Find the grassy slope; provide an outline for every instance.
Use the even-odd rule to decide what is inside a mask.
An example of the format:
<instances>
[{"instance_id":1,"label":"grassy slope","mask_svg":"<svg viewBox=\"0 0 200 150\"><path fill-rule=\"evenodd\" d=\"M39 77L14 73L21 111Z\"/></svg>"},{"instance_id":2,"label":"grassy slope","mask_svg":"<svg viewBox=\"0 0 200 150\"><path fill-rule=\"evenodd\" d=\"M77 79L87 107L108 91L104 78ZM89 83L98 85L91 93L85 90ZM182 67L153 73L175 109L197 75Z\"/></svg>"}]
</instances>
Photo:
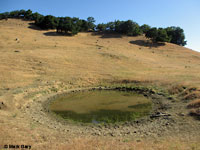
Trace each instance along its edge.
<instances>
[{"instance_id":1,"label":"grassy slope","mask_svg":"<svg viewBox=\"0 0 200 150\"><path fill-rule=\"evenodd\" d=\"M16 20L10 20L8 21L0 21L0 60L1 58L0 67L1 74L0 75L1 87L10 87L8 88L27 85L37 79L48 80L60 80L66 83L69 81L78 82L78 84L85 84L96 83L102 79L129 79L146 81L145 80L164 82L176 82L199 85L200 81L200 53L172 44L167 43L166 46L154 47L151 48L129 43L130 41L141 40L145 40L145 37L132 37L112 38L111 36L107 38L101 38L101 36L93 36L88 33L81 33L75 37L57 36L47 36L43 34L51 31L40 31L27 28L29 23ZM18 49L20 53L13 52ZM19 38L19 43L14 39Z\"/></svg>"},{"instance_id":2,"label":"grassy slope","mask_svg":"<svg viewBox=\"0 0 200 150\"><path fill-rule=\"evenodd\" d=\"M11 94L4 91L8 88L14 90L20 87L27 87L35 85L39 85L45 82L58 82L72 87L83 86L90 86L99 84L105 80L119 80L124 79L144 81L154 81L155 84L162 84L166 85L175 84L183 84L195 87L200 87L200 53L172 44L166 43L166 46L150 47L144 45L129 43L132 41L146 40L143 36L137 37L112 37L112 35L103 38L101 35L91 35L91 33L81 33L73 37L61 36L57 36L52 33L52 31L42 31L28 28L29 26L28 22L12 19L0 21L0 90L1 92L0 99L8 104L13 103L14 99L19 100L11 107L14 108L22 105L25 101L22 96L15 97ZM22 134L21 137L16 136L16 138L21 138L25 136L27 132L32 132L31 138L38 138L38 131L29 131L26 127L24 131L21 127L18 132L14 129L22 125L21 123L17 125L15 121L11 122L1 119L9 126L3 130L1 134L8 134L9 131L16 132ZM16 117L14 111L10 114L6 112L1 112L2 116L14 118ZM45 132L47 128L42 131ZM59 133L55 133L54 136L58 134ZM80 143L79 139L77 143ZM8 136L11 137L10 133Z\"/></svg>"}]
</instances>

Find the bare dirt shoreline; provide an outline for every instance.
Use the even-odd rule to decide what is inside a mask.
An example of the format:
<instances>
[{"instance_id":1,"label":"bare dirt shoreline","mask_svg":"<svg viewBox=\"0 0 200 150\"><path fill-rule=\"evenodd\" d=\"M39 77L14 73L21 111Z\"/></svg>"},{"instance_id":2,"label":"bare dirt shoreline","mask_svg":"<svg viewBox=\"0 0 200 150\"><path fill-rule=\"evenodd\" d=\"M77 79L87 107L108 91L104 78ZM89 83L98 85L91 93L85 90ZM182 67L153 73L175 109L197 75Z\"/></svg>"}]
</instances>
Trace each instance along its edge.
<instances>
[{"instance_id":1,"label":"bare dirt shoreline","mask_svg":"<svg viewBox=\"0 0 200 150\"><path fill-rule=\"evenodd\" d=\"M161 136L175 134L173 135L179 134L180 130L183 134L183 132L193 133L191 132L195 130L194 135L199 128L200 130L199 124L200 124L198 120L193 120L193 122L189 122L192 124L187 124L184 120L188 117L190 118L187 111L188 110L184 111L185 107L185 103L179 101L179 102L170 99L170 100L165 97L161 95L157 95L156 93L152 94L146 92L151 99L154 104L153 112L147 117L131 122L126 122L121 124L117 124L111 125L113 124L98 125L94 124L86 125L82 124L76 125L78 124L72 124L65 122L60 119L56 119L55 117L51 117L52 113L48 113L48 103L56 98L57 94L48 96L48 98L41 98L37 103L33 103L29 105L28 109L25 110L27 115L28 113L35 121L40 123L52 129L54 129L74 135L81 134L81 135L104 136L110 136L114 137L127 136L140 138L142 137L149 138L147 137L153 138L157 138ZM84 88L86 89L74 89L66 91L65 94L72 92L77 92L81 90L94 90L99 88ZM101 88L99 89L108 89L106 88Z\"/></svg>"}]
</instances>

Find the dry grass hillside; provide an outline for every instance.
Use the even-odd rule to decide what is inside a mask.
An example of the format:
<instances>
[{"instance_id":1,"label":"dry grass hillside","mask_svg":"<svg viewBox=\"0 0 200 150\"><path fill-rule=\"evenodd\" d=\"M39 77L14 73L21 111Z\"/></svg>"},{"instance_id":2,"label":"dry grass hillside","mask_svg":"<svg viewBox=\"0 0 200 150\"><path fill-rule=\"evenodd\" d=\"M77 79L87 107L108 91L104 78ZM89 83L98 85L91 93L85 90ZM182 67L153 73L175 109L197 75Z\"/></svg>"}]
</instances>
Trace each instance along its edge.
<instances>
[{"instance_id":1,"label":"dry grass hillside","mask_svg":"<svg viewBox=\"0 0 200 150\"><path fill-rule=\"evenodd\" d=\"M191 100L200 98L200 64L200 53L191 50L183 47L168 43L162 44L150 44L146 38L142 36L136 37L131 37L116 35L108 35L88 33L80 33L74 37L66 36L59 36L52 30L39 30L28 22L14 19L8 20L0 20L0 111L0 146L7 143L14 144L31 144L33 149L113 149L112 145L117 149L181 149L200 148L195 142L199 140L199 136L191 137L189 133L184 133L189 136L185 138L182 137L178 138L175 136L168 138L167 137L145 141L145 139L128 140L108 137L104 138L87 136L71 135L65 134L60 131L49 128L44 125L34 121L26 112L26 110L32 102L36 101L41 97L57 92L61 92L70 89L96 86L105 84L106 82L127 80L132 81L146 82L172 90L171 92L176 94L179 85L197 89L191 90L185 92L183 96L186 100ZM186 116L191 121L192 117Z\"/></svg>"}]
</instances>

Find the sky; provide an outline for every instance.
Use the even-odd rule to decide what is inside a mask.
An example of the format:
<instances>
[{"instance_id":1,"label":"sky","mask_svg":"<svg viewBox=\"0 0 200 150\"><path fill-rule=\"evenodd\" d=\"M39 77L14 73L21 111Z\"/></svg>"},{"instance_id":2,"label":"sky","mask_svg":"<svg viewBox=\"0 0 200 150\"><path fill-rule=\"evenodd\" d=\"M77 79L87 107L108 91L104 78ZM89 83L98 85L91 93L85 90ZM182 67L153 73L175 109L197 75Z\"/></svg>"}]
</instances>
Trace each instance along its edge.
<instances>
[{"instance_id":1,"label":"sky","mask_svg":"<svg viewBox=\"0 0 200 150\"><path fill-rule=\"evenodd\" d=\"M94 17L97 23L106 23L110 21L119 20L126 20L130 19L136 22L140 25L147 24L153 27L159 27L178 26L184 29L185 34L187 42L186 47L200 52L200 0L122 0L60 0L0 0L0 13L10 11L24 9L31 9L33 12L37 12L44 15L64 16L77 17L81 19L86 19L90 16Z\"/></svg>"}]
</instances>

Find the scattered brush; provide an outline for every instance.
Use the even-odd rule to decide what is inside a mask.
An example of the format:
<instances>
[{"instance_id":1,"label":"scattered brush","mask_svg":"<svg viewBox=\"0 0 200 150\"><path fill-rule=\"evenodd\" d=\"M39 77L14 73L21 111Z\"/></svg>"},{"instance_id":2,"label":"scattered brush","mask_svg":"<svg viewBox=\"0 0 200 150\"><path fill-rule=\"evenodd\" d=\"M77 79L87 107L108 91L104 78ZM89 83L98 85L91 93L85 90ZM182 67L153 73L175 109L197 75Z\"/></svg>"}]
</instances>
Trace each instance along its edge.
<instances>
[{"instance_id":1,"label":"scattered brush","mask_svg":"<svg viewBox=\"0 0 200 150\"><path fill-rule=\"evenodd\" d=\"M190 115L195 116L200 116L200 99L197 99L191 102L187 105L187 108L191 109L189 113Z\"/></svg>"},{"instance_id":2,"label":"scattered brush","mask_svg":"<svg viewBox=\"0 0 200 150\"><path fill-rule=\"evenodd\" d=\"M183 97L183 100L189 100L200 99L200 91L194 91L189 93Z\"/></svg>"},{"instance_id":3,"label":"scattered brush","mask_svg":"<svg viewBox=\"0 0 200 150\"><path fill-rule=\"evenodd\" d=\"M189 113L191 116L200 116L200 108L196 109L191 109Z\"/></svg>"},{"instance_id":4,"label":"scattered brush","mask_svg":"<svg viewBox=\"0 0 200 150\"><path fill-rule=\"evenodd\" d=\"M200 99L197 99L193 101L188 104L187 108L200 108Z\"/></svg>"},{"instance_id":5,"label":"scattered brush","mask_svg":"<svg viewBox=\"0 0 200 150\"><path fill-rule=\"evenodd\" d=\"M181 85L177 85L175 86L174 86L168 90L169 93L173 95L178 94L179 94L184 91L186 87L185 87Z\"/></svg>"}]
</instances>

